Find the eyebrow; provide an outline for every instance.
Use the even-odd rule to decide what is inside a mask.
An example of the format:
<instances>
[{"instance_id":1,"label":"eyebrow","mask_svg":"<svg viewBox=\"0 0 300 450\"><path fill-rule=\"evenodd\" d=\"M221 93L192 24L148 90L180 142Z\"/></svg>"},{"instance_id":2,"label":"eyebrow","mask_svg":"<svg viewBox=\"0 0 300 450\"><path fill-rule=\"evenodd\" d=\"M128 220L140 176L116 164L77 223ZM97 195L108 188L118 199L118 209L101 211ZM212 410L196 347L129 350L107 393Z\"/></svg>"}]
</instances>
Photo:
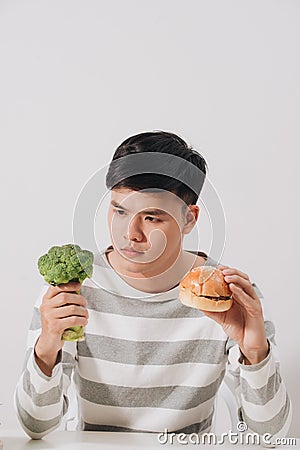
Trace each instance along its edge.
<instances>
[{"instance_id":1,"label":"eyebrow","mask_svg":"<svg viewBox=\"0 0 300 450\"><path fill-rule=\"evenodd\" d=\"M169 214L165 211L160 209L150 209L148 210L143 210L140 212L147 215L158 216L165 216ZM127 209L123 207L115 201L113 199L111 202L111 205L119 209L121 209L125 211L129 211Z\"/></svg>"}]
</instances>

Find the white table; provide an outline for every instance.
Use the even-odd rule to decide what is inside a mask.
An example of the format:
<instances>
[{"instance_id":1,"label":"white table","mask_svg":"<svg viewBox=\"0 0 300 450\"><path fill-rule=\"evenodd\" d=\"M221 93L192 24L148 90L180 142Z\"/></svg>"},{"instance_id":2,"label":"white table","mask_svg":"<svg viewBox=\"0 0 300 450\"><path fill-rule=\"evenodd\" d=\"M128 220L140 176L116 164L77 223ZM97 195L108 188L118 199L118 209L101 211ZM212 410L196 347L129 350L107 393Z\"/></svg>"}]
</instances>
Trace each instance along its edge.
<instances>
[{"instance_id":1,"label":"white table","mask_svg":"<svg viewBox=\"0 0 300 450\"><path fill-rule=\"evenodd\" d=\"M86 432L64 431L55 431L50 433L41 440L30 440L22 430L11 431L7 431L0 429L0 438L3 443L3 450L86 450L111 450L115 449L122 450L128 449L133 450L149 450L178 448L191 450L194 449L206 448L223 450L228 449L232 450L234 449L238 450L242 446L227 443L212 445L214 444L199 445L188 442L186 445L181 444L176 441L172 444L168 443L164 445L158 442L158 435L153 433L140 433ZM276 448L293 449L300 448L300 439L297 439L297 445L285 445ZM243 449L263 449L263 447L258 445L245 445Z\"/></svg>"}]
</instances>

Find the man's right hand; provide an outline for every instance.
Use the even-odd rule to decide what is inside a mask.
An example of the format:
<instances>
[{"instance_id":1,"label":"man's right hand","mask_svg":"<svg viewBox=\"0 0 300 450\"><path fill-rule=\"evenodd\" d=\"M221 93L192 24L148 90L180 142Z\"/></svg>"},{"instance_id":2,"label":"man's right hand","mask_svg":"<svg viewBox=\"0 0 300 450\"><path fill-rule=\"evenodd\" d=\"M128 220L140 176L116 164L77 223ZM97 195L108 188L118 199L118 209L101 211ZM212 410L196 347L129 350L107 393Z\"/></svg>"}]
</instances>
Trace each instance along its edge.
<instances>
[{"instance_id":1,"label":"man's right hand","mask_svg":"<svg viewBox=\"0 0 300 450\"><path fill-rule=\"evenodd\" d=\"M42 328L42 332L35 346L35 359L42 372L50 377L57 360L58 352L62 349L64 342L62 339L62 335L65 329L75 326L86 326L88 321L88 312L86 308L87 302L85 298L81 295L75 292L80 290L81 284L78 282L71 282L55 286L50 286L43 298L40 309Z\"/></svg>"}]
</instances>

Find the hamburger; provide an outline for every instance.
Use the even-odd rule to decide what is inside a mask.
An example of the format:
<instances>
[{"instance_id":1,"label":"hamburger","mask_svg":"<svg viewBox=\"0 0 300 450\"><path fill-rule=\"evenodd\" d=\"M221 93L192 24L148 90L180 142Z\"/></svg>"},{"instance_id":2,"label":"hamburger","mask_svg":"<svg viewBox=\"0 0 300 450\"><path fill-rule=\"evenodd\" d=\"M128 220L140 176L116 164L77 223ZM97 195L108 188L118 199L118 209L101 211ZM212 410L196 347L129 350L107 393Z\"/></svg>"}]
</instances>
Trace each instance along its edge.
<instances>
[{"instance_id":1,"label":"hamburger","mask_svg":"<svg viewBox=\"0 0 300 450\"><path fill-rule=\"evenodd\" d=\"M221 312L228 311L231 307L233 302L232 295L229 285L225 280L222 271L216 267L203 265L192 269L181 281L179 285L179 297L182 303L187 306L199 309L204 311Z\"/></svg>"}]
</instances>

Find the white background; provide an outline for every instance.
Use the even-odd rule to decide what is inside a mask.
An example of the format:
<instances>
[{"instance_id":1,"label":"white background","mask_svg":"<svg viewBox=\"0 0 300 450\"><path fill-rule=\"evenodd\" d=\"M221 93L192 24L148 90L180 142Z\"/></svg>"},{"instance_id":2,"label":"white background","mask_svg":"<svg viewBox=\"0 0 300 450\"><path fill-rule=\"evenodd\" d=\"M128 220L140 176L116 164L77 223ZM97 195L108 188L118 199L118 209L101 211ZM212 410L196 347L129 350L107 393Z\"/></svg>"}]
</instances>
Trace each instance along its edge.
<instances>
[{"instance_id":1,"label":"white background","mask_svg":"<svg viewBox=\"0 0 300 450\"><path fill-rule=\"evenodd\" d=\"M220 196L226 216L226 245L222 261L245 272L257 283L270 307L276 327L283 376L293 401L294 417L289 436L299 436L300 399L299 382L299 274L298 263L299 241L299 106L300 2L288 0L218 0L86 1L71 0L31 1L1 0L0 5L0 129L1 161L1 356L0 417L5 428L18 427L13 406L13 392L22 368L26 336L34 303L42 285L36 265L37 258L52 245L72 242L72 217L77 197L88 179L109 161L118 144L131 134L156 129L168 130L179 134L204 155L209 167L208 177ZM209 252L204 213L199 219L200 249ZM96 234L105 235L105 216L102 229L96 229Z\"/></svg>"}]
</instances>

